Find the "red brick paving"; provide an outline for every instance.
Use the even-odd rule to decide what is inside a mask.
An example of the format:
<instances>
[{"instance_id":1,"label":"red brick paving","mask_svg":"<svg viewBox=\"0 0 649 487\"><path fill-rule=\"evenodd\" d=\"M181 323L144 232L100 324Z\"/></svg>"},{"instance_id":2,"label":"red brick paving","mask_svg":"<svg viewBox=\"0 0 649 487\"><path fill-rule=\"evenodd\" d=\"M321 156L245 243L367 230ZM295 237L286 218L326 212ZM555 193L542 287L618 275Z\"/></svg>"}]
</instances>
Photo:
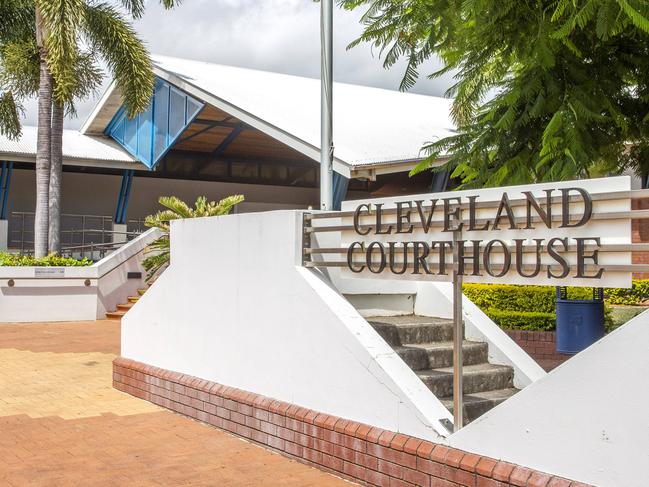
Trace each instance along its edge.
<instances>
[{"instance_id":1,"label":"red brick paving","mask_svg":"<svg viewBox=\"0 0 649 487\"><path fill-rule=\"evenodd\" d=\"M349 483L331 475L276 454L209 426L166 411L159 411L128 415L108 413L77 419L63 419L58 416L30 417L27 409L24 414L0 416L0 486L168 486L185 485L208 486L341 486ZM112 361L119 348L119 322L91 322L86 323L32 324L0 325L0 349L13 349L32 352L58 352L61 360L77 353L104 352L107 360ZM9 391L0 383L0 397L16 395L20 391ZM93 401L92 390L88 390L88 403ZM1 355L6 358L15 356L14 352ZM124 403L120 400L119 409L123 413ZM34 369L42 379L43 370ZM72 373L68 380L74 381L76 376ZM113 379L109 376L104 379L109 382ZM43 353L50 358L52 353Z\"/></svg>"}]
</instances>

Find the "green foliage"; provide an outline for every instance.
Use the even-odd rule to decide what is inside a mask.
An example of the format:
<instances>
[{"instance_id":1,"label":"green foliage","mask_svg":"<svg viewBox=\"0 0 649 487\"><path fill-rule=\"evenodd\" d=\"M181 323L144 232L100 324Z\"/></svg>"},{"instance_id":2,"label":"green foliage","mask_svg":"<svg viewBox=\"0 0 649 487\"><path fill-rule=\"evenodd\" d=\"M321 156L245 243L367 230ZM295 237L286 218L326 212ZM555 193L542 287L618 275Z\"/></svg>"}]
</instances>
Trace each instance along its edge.
<instances>
[{"instance_id":1,"label":"green foliage","mask_svg":"<svg viewBox=\"0 0 649 487\"><path fill-rule=\"evenodd\" d=\"M487 309L484 313L503 329L515 329L535 331L552 331L556 329L556 317L555 313L541 312L517 311L492 309Z\"/></svg>"},{"instance_id":2,"label":"green foliage","mask_svg":"<svg viewBox=\"0 0 649 487\"><path fill-rule=\"evenodd\" d=\"M640 305L645 303L645 301L649 300L649 280L633 280L632 289L626 289L622 288L618 289L611 288L605 290L606 301L611 304L620 305Z\"/></svg>"},{"instance_id":3,"label":"green foliage","mask_svg":"<svg viewBox=\"0 0 649 487\"><path fill-rule=\"evenodd\" d=\"M53 254L37 259L32 256L0 252L0 266L34 266L57 267L65 267L88 266L92 265L94 263L86 258L81 259L67 258L61 257Z\"/></svg>"},{"instance_id":4,"label":"green foliage","mask_svg":"<svg viewBox=\"0 0 649 487\"><path fill-rule=\"evenodd\" d=\"M189 207L186 203L174 196L163 196L159 198L159 203L168 209L146 217L145 226L158 228L163 231L164 235L146 249L149 255L142 263L147 273L147 280L151 280L167 267L170 262L170 221L178 219L203 217L227 215L231 212L234 206L245 200L243 195L233 195L216 202L208 202L205 196L198 197L193 208Z\"/></svg>"},{"instance_id":5,"label":"green foliage","mask_svg":"<svg viewBox=\"0 0 649 487\"><path fill-rule=\"evenodd\" d=\"M555 313L556 289L552 286L532 286L480 284L464 284L463 291L479 308L529 312ZM592 299L592 288L568 288L568 298L573 299Z\"/></svg>"},{"instance_id":6,"label":"green foliage","mask_svg":"<svg viewBox=\"0 0 649 487\"><path fill-rule=\"evenodd\" d=\"M445 68L431 74L429 79L452 71L457 81L446 93L454 98L452 116L458 127L456 135L432 142L425 147L429 155L412 173L428 170L441 155L451 156L446 166L467 188L559 180L622 172L629 167L643 174L649 171L649 60L649 3L645 0L540 0L524 2L494 2L490 0L411 0L405 3L386 0L341 0L341 4L348 9L367 7L363 18L364 32L351 46L364 42L372 43L384 57L384 67L389 68L401 57L407 61L401 88L408 89L417 81L420 66L433 57L441 59Z\"/></svg>"},{"instance_id":7,"label":"green foliage","mask_svg":"<svg viewBox=\"0 0 649 487\"><path fill-rule=\"evenodd\" d=\"M490 284L463 284L463 291L466 296L493 320L503 328L512 328L528 330L554 330L556 326L556 288L552 286L529 286ZM568 298L576 300L589 300L593 298L593 288L585 288L573 287L568 289ZM609 303L605 303L605 325L608 332L615 327L613 321ZM649 292L649 285L644 289Z\"/></svg>"},{"instance_id":8,"label":"green foliage","mask_svg":"<svg viewBox=\"0 0 649 487\"><path fill-rule=\"evenodd\" d=\"M110 2L89 0L1 0L0 5L0 134L16 139L20 134L21 101L37 94L39 84L39 63L43 56L53 77L54 99L65 107L67 114L75 113L74 101L88 97L101 85L103 74L100 63L102 59L108 67L122 96L127 112L130 117L148 108L154 86L154 78L150 56L131 24L130 19L142 17L146 1L142 0L121 0L122 11ZM36 7L39 13L45 35L43 53L38 49L36 37ZM164 8L171 8L181 2L177 0L160 0Z\"/></svg>"},{"instance_id":9,"label":"green foliage","mask_svg":"<svg viewBox=\"0 0 649 487\"><path fill-rule=\"evenodd\" d=\"M0 134L11 139L16 139L20 137L22 130L21 128L19 115L22 110L21 106L17 103L12 93L8 92L0 93Z\"/></svg>"}]
</instances>

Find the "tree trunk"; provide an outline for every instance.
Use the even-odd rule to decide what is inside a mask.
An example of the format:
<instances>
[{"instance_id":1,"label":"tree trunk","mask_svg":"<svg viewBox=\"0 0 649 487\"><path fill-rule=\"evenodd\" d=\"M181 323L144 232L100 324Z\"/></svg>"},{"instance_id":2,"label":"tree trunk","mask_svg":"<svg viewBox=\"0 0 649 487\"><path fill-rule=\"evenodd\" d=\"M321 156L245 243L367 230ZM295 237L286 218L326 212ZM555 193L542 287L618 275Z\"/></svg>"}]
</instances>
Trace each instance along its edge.
<instances>
[{"instance_id":1,"label":"tree trunk","mask_svg":"<svg viewBox=\"0 0 649 487\"><path fill-rule=\"evenodd\" d=\"M64 110L63 106L54 101L52 109L51 132L51 161L49 181L49 231L48 235L49 249L49 253L60 254L61 250L60 230L61 212L62 159L62 142L63 132Z\"/></svg>"},{"instance_id":2,"label":"tree trunk","mask_svg":"<svg viewBox=\"0 0 649 487\"><path fill-rule=\"evenodd\" d=\"M38 97L38 120L36 166L36 201L34 231L34 255L38 258L46 256L48 248L49 202L49 186L51 151L52 90L52 80L43 51L41 49L39 90Z\"/></svg>"},{"instance_id":3,"label":"tree trunk","mask_svg":"<svg viewBox=\"0 0 649 487\"><path fill-rule=\"evenodd\" d=\"M34 255L38 258L46 255L48 248L47 242L49 219L49 184L51 149L51 131L52 97L53 88L51 75L47 66L45 41L47 34L44 30L40 11L37 6L35 14L36 20L36 35L39 51L40 71L38 101L38 120L36 166L36 202L34 228Z\"/></svg>"}]
</instances>

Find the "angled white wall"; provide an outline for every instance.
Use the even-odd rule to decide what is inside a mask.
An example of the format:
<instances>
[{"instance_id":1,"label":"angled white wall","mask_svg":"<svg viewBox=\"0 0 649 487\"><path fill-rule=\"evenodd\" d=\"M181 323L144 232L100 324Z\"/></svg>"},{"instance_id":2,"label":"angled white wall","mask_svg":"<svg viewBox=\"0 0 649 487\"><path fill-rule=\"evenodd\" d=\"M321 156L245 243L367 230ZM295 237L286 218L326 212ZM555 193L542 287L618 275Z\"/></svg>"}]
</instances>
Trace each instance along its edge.
<instances>
[{"instance_id":1,"label":"angled white wall","mask_svg":"<svg viewBox=\"0 0 649 487\"><path fill-rule=\"evenodd\" d=\"M122 355L127 358L264 395L330 414L427 439L438 440L447 432L438 420L452 418L448 411L342 295L318 271L301 267L302 211L278 211L176 221L172 223L172 264L122 320Z\"/></svg>"},{"instance_id":2,"label":"angled white wall","mask_svg":"<svg viewBox=\"0 0 649 487\"><path fill-rule=\"evenodd\" d=\"M147 246L160 237L161 233L159 229L150 229L91 266L77 267L42 267L0 266L0 323L27 322L84 321L105 318L106 312L114 311L117 305L125 303L128 297L136 294L137 289L144 285L144 272L141 264ZM140 277L127 277L130 272L141 273Z\"/></svg>"},{"instance_id":3,"label":"angled white wall","mask_svg":"<svg viewBox=\"0 0 649 487\"><path fill-rule=\"evenodd\" d=\"M507 401L493 409L449 438L452 446L569 478L576 478L584 482L603 487L644 487L649 485L649 421L648 417L649 385L649 311L640 315L548 374Z\"/></svg>"}]
</instances>

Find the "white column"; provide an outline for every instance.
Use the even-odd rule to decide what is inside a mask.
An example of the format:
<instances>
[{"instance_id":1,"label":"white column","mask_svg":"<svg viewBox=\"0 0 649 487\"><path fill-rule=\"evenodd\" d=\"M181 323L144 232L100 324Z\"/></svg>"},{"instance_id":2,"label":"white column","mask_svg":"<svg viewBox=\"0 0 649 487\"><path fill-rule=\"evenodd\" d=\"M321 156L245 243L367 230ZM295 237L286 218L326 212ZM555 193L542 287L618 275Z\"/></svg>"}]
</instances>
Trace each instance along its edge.
<instances>
[{"instance_id":1,"label":"white column","mask_svg":"<svg viewBox=\"0 0 649 487\"><path fill-rule=\"evenodd\" d=\"M113 222L113 226L112 228L113 232L119 232L112 234L112 243L125 243L127 240L127 234L126 236L127 228L127 224L120 224Z\"/></svg>"},{"instance_id":2,"label":"white column","mask_svg":"<svg viewBox=\"0 0 649 487\"><path fill-rule=\"evenodd\" d=\"M8 250L8 236L9 238L8 229L8 220L0 219L0 251Z\"/></svg>"}]
</instances>

